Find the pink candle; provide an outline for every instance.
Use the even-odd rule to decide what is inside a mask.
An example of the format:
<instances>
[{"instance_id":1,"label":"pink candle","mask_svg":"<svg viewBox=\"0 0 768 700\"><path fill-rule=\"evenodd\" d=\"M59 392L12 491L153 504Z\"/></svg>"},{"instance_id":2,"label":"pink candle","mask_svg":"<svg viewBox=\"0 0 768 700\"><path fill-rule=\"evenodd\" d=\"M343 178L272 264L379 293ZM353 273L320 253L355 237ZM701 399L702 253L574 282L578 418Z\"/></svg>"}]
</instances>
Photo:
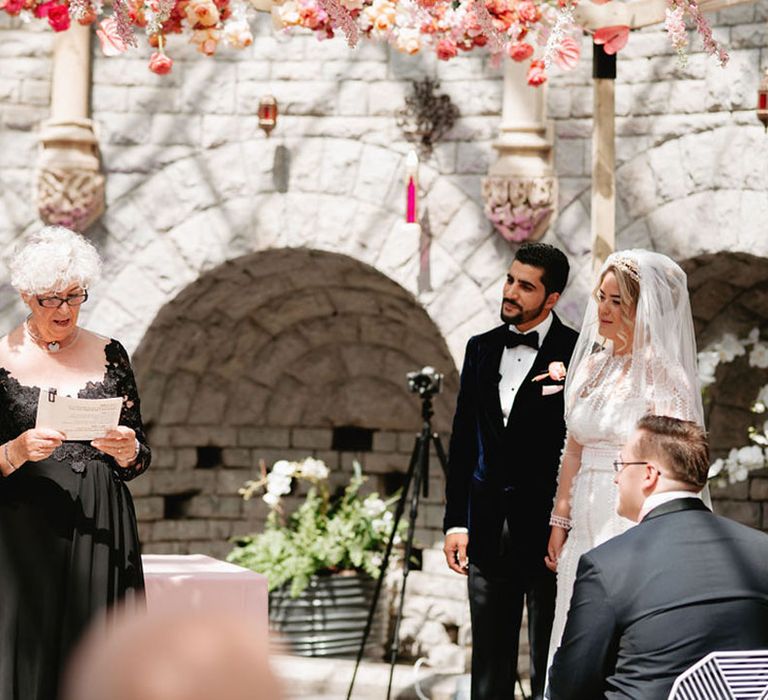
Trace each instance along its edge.
<instances>
[{"instance_id":1,"label":"pink candle","mask_svg":"<svg viewBox=\"0 0 768 700\"><path fill-rule=\"evenodd\" d=\"M416 190L416 184L413 176L409 176L407 186L407 196L406 219L406 223L417 223L417 212L416 199L417 195Z\"/></svg>"}]
</instances>

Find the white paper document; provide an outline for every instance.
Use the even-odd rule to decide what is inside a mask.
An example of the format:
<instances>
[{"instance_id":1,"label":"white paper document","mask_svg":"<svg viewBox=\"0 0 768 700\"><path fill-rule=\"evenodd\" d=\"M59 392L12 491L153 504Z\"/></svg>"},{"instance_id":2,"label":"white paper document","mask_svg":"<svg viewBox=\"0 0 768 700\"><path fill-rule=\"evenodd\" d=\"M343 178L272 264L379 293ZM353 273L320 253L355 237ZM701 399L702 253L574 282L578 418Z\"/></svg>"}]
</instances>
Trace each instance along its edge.
<instances>
[{"instance_id":1,"label":"white paper document","mask_svg":"<svg viewBox=\"0 0 768 700\"><path fill-rule=\"evenodd\" d=\"M36 427L54 429L64 434L67 440L91 440L105 436L108 429L117 427L123 402L121 397L102 399L86 399L72 398L58 395L55 389L41 389L39 398L36 421Z\"/></svg>"}]
</instances>

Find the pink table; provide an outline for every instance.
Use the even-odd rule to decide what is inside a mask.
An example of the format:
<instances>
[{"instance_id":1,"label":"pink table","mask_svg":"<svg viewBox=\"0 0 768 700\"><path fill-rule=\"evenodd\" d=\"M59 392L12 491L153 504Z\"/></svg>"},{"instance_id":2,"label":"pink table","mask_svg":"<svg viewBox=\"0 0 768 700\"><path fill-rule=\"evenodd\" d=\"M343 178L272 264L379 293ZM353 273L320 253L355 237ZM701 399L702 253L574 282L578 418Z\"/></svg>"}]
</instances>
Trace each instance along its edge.
<instances>
[{"instance_id":1,"label":"pink table","mask_svg":"<svg viewBox=\"0 0 768 700\"><path fill-rule=\"evenodd\" d=\"M246 620L261 634L266 642L268 631L268 590L266 577L244 568L203 555L143 555L142 560L144 570L148 611L162 610L170 607L209 611L218 609L235 614Z\"/></svg>"}]
</instances>

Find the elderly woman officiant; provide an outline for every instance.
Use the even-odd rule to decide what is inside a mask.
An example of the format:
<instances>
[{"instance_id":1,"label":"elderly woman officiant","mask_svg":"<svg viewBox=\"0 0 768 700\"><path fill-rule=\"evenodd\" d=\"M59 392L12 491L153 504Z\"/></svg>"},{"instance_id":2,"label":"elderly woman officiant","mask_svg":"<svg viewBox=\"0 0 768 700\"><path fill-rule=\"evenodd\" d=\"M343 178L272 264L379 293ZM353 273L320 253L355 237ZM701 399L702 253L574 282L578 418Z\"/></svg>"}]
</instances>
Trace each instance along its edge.
<instances>
[{"instance_id":1,"label":"elderly woman officiant","mask_svg":"<svg viewBox=\"0 0 768 700\"><path fill-rule=\"evenodd\" d=\"M62 227L46 227L24 243L9 260L11 282L30 312L25 321L0 340L0 602L0 697L4 700L56 700L59 677L72 649L92 619L120 600L143 602L143 579L135 510L125 481L135 478L149 467L150 454L142 424L138 394L127 353L120 343L84 329L78 323L81 306L89 300L89 286L99 277L100 260L96 249L81 236ZM57 395L84 399L123 398L118 427L91 441L68 441L65 435L55 430L35 427L40 390L55 389Z\"/></svg>"}]
</instances>

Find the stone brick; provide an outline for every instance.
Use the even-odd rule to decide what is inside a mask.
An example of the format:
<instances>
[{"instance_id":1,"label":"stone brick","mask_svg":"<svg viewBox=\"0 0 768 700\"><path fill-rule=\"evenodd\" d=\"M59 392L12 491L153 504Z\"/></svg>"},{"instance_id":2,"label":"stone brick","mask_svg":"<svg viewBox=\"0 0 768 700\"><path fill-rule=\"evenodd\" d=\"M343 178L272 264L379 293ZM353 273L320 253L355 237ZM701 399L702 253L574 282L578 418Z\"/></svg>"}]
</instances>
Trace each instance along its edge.
<instances>
[{"instance_id":1,"label":"stone brick","mask_svg":"<svg viewBox=\"0 0 768 700\"><path fill-rule=\"evenodd\" d=\"M768 501L768 478L753 478L749 486L749 496L751 500L764 502Z\"/></svg>"},{"instance_id":2,"label":"stone brick","mask_svg":"<svg viewBox=\"0 0 768 700\"><path fill-rule=\"evenodd\" d=\"M182 494L197 491L201 493L213 493L216 480L219 475L209 472L197 470L181 471L167 471L157 471L152 474L153 494L160 495Z\"/></svg>"},{"instance_id":3,"label":"stone brick","mask_svg":"<svg viewBox=\"0 0 768 700\"><path fill-rule=\"evenodd\" d=\"M21 89L21 101L29 105L46 106L50 104L51 92L51 86L49 80L34 80L28 79L23 81Z\"/></svg>"},{"instance_id":4,"label":"stone brick","mask_svg":"<svg viewBox=\"0 0 768 700\"><path fill-rule=\"evenodd\" d=\"M238 495L229 497L210 494L204 494L191 498L184 508L185 515L190 518L221 518L236 519L242 517L244 502L242 498Z\"/></svg>"},{"instance_id":5,"label":"stone brick","mask_svg":"<svg viewBox=\"0 0 768 700\"><path fill-rule=\"evenodd\" d=\"M153 528L153 540L159 540L174 541L196 539L207 539L210 530L208 521L202 520L162 520L154 523Z\"/></svg>"},{"instance_id":6,"label":"stone brick","mask_svg":"<svg viewBox=\"0 0 768 700\"><path fill-rule=\"evenodd\" d=\"M717 510L717 504L722 500L728 500L732 501L747 500L750 498L750 485L749 481L744 481L733 484L728 484L724 486L711 485L711 495Z\"/></svg>"},{"instance_id":7,"label":"stone brick","mask_svg":"<svg viewBox=\"0 0 768 700\"><path fill-rule=\"evenodd\" d=\"M373 450L376 452L395 452L397 449L398 434L390 432L378 431L373 434Z\"/></svg>"},{"instance_id":8,"label":"stone brick","mask_svg":"<svg viewBox=\"0 0 768 700\"><path fill-rule=\"evenodd\" d=\"M249 447L289 447L290 443L290 430L286 428L254 427L242 427L237 429L237 444Z\"/></svg>"},{"instance_id":9,"label":"stone brick","mask_svg":"<svg viewBox=\"0 0 768 700\"><path fill-rule=\"evenodd\" d=\"M137 519L144 521L150 521L162 519L164 510L163 498L158 497L135 497L134 503Z\"/></svg>"},{"instance_id":10,"label":"stone brick","mask_svg":"<svg viewBox=\"0 0 768 700\"><path fill-rule=\"evenodd\" d=\"M745 525L753 527L761 527L761 509L760 504L747 501L718 501L715 505L715 512L719 515L730 518Z\"/></svg>"},{"instance_id":11,"label":"stone brick","mask_svg":"<svg viewBox=\"0 0 768 700\"><path fill-rule=\"evenodd\" d=\"M243 468L251 467L251 451L246 448L225 448L222 453L223 464L228 467Z\"/></svg>"},{"instance_id":12,"label":"stone brick","mask_svg":"<svg viewBox=\"0 0 768 700\"><path fill-rule=\"evenodd\" d=\"M332 431L321 429L310 429L294 428L291 432L291 447L296 448L323 449L330 449L332 440Z\"/></svg>"},{"instance_id":13,"label":"stone brick","mask_svg":"<svg viewBox=\"0 0 768 700\"><path fill-rule=\"evenodd\" d=\"M176 466L176 450L162 447L152 447L152 466L156 468L171 468Z\"/></svg>"}]
</instances>

